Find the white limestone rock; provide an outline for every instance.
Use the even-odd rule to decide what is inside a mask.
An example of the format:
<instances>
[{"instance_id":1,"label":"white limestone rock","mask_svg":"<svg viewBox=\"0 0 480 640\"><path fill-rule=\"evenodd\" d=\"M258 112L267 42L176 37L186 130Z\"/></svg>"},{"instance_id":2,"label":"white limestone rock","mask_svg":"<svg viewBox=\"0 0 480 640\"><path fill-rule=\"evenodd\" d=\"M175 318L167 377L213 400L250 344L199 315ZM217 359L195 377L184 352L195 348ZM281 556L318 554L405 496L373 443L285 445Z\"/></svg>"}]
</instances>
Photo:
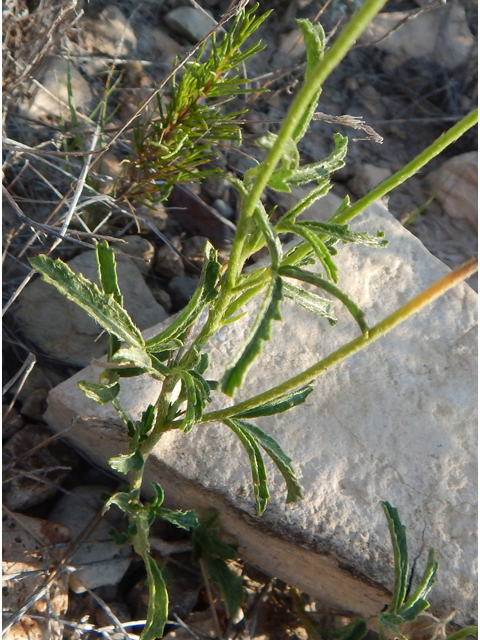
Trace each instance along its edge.
<instances>
[{"instance_id":1,"label":"white limestone rock","mask_svg":"<svg viewBox=\"0 0 480 640\"><path fill-rule=\"evenodd\" d=\"M282 479L269 464L271 500L263 517L255 517L248 460L238 441L226 427L216 424L195 427L191 435L170 431L160 441L146 469L146 482L156 479L164 487L168 502L178 508L219 509L222 527L237 538L242 556L271 574L333 605L367 616L378 614L389 600L387 591L393 588L392 552L385 519L378 501L387 500L398 509L407 530L411 558L420 555L417 565L421 572L429 546L436 548L441 572L431 598L433 612L443 615L455 607L459 624L469 622L476 616L476 403L476 294L463 283L374 343L322 375L305 403L288 413L257 421L259 426L274 436L292 459L305 494L303 503L284 506L285 490ZM375 203L352 223L353 230L384 230L391 244L384 251L349 245L341 247L337 260L341 285L366 312L369 325L375 324L449 271L379 203ZM252 396L295 375L358 335L358 327L337 304L339 320L336 328L287 301L283 302L284 323L275 322L272 335L236 401ZM111 410L84 399L75 384L82 379L96 380L99 372L91 366L51 391L46 418L56 431L72 426L67 436L99 465L125 449L125 433ZM241 320L226 326L213 340L210 350L212 364L208 377L217 377L248 331L248 323ZM149 379L125 381L120 400L126 410L136 415L154 400L159 386ZM309 210L309 217L322 216L320 200ZM158 326L146 334L158 333Z\"/></svg>"}]
</instances>

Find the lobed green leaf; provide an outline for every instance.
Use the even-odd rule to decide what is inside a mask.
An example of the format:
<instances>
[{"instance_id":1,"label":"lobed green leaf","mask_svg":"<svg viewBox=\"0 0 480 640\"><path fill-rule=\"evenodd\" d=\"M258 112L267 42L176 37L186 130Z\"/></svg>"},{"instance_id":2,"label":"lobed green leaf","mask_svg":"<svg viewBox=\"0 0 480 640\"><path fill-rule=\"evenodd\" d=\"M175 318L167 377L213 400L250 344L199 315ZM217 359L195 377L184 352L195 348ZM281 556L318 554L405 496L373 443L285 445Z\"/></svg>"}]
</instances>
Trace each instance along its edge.
<instances>
[{"instance_id":1,"label":"lobed green leaf","mask_svg":"<svg viewBox=\"0 0 480 640\"><path fill-rule=\"evenodd\" d=\"M318 286L334 296L344 304L355 320L364 335L368 336L368 327L365 321L365 314L351 299L347 294L338 287L332 283L327 281L318 274L293 266L282 266L279 270L279 274L286 277L293 278Z\"/></svg>"},{"instance_id":2,"label":"lobed green leaf","mask_svg":"<svg viewBox=\"0 0 480 640\"><path fill-rule=\"evenodd\" d=\"M190 530L197 526L198 526L198 517L195 511L191 510L186 511L176 510L172 510L161 507L157 507L153 510L157 516L164 519L178 527L186 530Z\"/></svg>"},{"instance_id":3,"label":"lobed green leaf","mask_svg":"<svg viewBox=\"0 0 480 640\"><path fill-rule=\"evenodd\" d=\"M98 280L103 291L108 294L112 294L119 305L123 305L123 297L120 291L116 269L116 263L114 251L109 246L106 240L102 243L97 243L95 247L95 251L97 266Z\"/></svg>"},{"instance_id":4,"label":"lobed green leaf","mask_svg":"<svg viewBox=\"0 0 480 640\"><path fill-rule=\"evenodd\" d=\"M241 606L243 601L243 578L232 572L225 561L217 557L205 557L204 563L208 577L219 587L223 595L230 616L234 618Z\"/></svg>"},{"instance_id":5,"label":"lobed green leaf","mask_svg":"<svg viewBox=\"0 0 480 640\"><path fill-rule=\"evenodd\" d=\"M217 253L211 244L207 241L204 251L205 258L199 284L194 294L188 304L173 322L161 333L145 342L148 350L154 349L160 351L164 351L164 344L168 344L173 339L179 339L185 332L195 321L205 306L217 296L216 284L220 274L220 265L217 259Z\"/></svg>"},{"instance_id":6,"label":"lobed green leaf","mask_svg":"<svg viewBox=\"0 0 480 640\"><path fill-rule=\"evenodd\" d=\"M226 395L233 396L236 388L240 388L243 383L244 378L248 370L256 358L262 351L263 346L263 341L270 339L271 332L271 328L273 320L281 320L280 307L280 303L282 299L282 281L280 277L276 276L272 280L270 284L262 306L246 341L232 361L227 367L221 382L221 389Z\"/></svg>"},{"instance_id":7,"label":"lobed green leaf","mask_svg":"<svg viewBox=\"0 0 480 640\"><path fill-rule=\"evenodd\" d=\"M401 522L398 514L398 510L390 505L387 501L382 501L381 504L386 517L390 533L394 556L395 582L394 591L391 604L389 608L389 615L395 615L400 611L406 595L408 576L408 553L406 535L406 528ZM381 616L382 620L386 614ZM388 621L393 621L389 617Z\"/></svg>"},{"instance_id":8,"label":"lobed green leaf","mask_svg":"<svg viewBox=\"0 0 480 640\"><path fill-rule=\"evenodd\" d=\"M242 420L232 418L231 420L245 432L250 434L256 441L266 452L275 464L284 478L287 488L287 496L286 503L295 503L303 497L301 488L299 484L292 466L291 465L291 460L285 453L275 439L263 431L257 426Z\"/></svg>"},{"instance_id":9,"label":"lobed green leaf","mask_svg":"<svg viewBox=\"0 0 480 640\"><path fill-rule=\"evenodd\" d=\"M105 405L115 399L118 395L120 391L120 385L116 382L101 384L94 383L89 381L81 381L77 383L77 385L87 398L91 399L101 405Z\"/></svg>"},{"instance_id":10,"label":"lobed green leaf","mask_svg":"<svg viewBox=\"0 0 480 640\"><path fill-rule=\"evenodd\" d=\"M133 469L140 470L144 464L144 460L142 455L139 450L135 451L135 452L110 458L108 462L109 466L116 471L126 475Z\"/></svg>"},{"instance_id":11,"label":"lobed green leaf","mask_svg":"<svg viewBox=\"0 0 480 640\"><path fill-rule=\"evenodd\" d=\"M327 318L331 326L337 324L337 319L332 313L330 301L287 282L283 280L283 285L284 295L303 307L308 310L315 313L321 317Z\"/></svg>"},{"instance_id":12,"label":"lobed green leaf","mask_svg":"<svg viewBox=\"0 0 480 640\"><path fill-rule=\"evenodd\" d=\"M422 577L417 587L412 595L405 603L402 607L402 614L403 616L407 615L407 611L418 601L424 599L432 588L435 583L436 574L438 570L439 565L435 558L435 550L430 548L427 560L427 564Z\"/></svg>"},{"instance_id":13,"label":"lobed green leaf","mask_svg":"<svg viewBox=\"0 0 480 640\"><path fill-rule=\"evenodd\" d=\"M384 248L390 243L384 239L384 232L377 230L377 235L373 236L366 232L354 232L349 230L347 225L340 225L332 223L326 223L314 221L303 221L295 223L304 226L320 234L324 234L346 243L357 243L376 248Z\"/></svg>"},{"instance_id":14,"label":"lobed green leaf","mask_svg":"<svg viewBox=\"0 0 480 640\"><path fill-rule=\"evenodd\" d=\"M304 19L297 19L296 21L302 33L307 51L307 64L304 83L310 82L313 70L316 64L323 58L325 45L325 35L321 23L313 24L308 20ZM296 128L293 135L293 140L297 143L303 138L307 130L317 106L322 89L320 86L319 88Z\"/></svg>"},{"instance_id":15,"label":"lobed green leaf","mask_svg":"<svg viewBox=\"0 0 480 640\"><path fill-rule=\"evenodd\" d=\"M260 517L265 510L268 500L270 496L267 485L267 478L266 471L260 450L253 436L241 428L235 420L225 419L224 422L237 436L247 452L251 468L253 487L257 513Z\"/></svg>"},{"instance_id":16,"label":"lobed green leaf","mask_svg":"<svg viewBox=\"0 0 480 640\"><path fill-rule=\"evenodd\" d=\"M304 403L309 394L313 391L313 387L309 384L296 391L283 394L275 399L256 407L234 415L232 418L250 418L266 417L287 411L294 407Z\"/></svg>"},{"instance_id":17,"label":"lobed green leaf","mask_svg":"<svg viewBox=\"0 0 480 640\"><path fill-rule=\"evenodd\" d=\"M146 623L141 633L140 640L155 640L163 637L164 627L168 620L168 594L163 576L154 559L147 553L142 556L146 566L148 577L149 594L147 616Z\"/></svg>"},{"instance_id":18,"label":"lobed green leaf","mask_svg":"<svg viewBox=\"0 0 480 640\"><path fill-rule=\"evenodd\" d=\"M127 312L115 299L113 294L100 291L96 284L89 281L81 274L74 273L67 264L58 259L54 261L45 255L39 255L29 260L31 264L41 275L44 281L54 286L63 295L86 311L101 327L121 340L133 346L141 348L145 344L140 331L135 325Z\"/></svg>"}]
</instances>

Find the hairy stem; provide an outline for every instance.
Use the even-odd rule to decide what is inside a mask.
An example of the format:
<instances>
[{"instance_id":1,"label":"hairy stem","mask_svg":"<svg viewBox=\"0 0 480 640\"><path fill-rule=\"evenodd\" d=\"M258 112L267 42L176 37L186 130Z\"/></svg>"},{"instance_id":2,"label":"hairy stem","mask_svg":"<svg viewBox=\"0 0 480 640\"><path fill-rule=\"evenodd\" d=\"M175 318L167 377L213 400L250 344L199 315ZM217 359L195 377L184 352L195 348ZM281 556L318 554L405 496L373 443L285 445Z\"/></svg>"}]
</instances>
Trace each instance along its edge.
<instances>
[{"instance_id":1,"label":"hairy stem","mask_svg":"<svg viewBox=\"0 0 480 640\"><path fill-rule=\"evenodd\" d=\"M338 224L345 224L363 211L374 202L394 189L423 168L426 164L461 137L464 133L477 124L478 120L478 108L470 113L441 136L403 168L382 183L339 215L335 214L328 221ZM299 260L310 252L310 246L306 244L304 250L297 253L295 257L295 261ZM286 265L292 264L293 260L287 258L282 262ZM328 235L319 235L319 239L323 241L327 239Z\"/></svg>"},{"instance_id":2,"label":"hairy stem","mask_svg":"<svg viewBox=\"0 0 480 640\"><path fill-rule=\"evenodd\" d=\"M348 343L296 376L267 391L228 408L204 414L200 423L220 421L236 414L259 406L299 387L308 383L312 380L349 356L361 350L406 320L442 295L447 291L477 271L478 267L478 258L472 258L464 264L446 275L420 294L388 316L370 329L368 337L362 335Z\"/></svg>"},{"instance_id":3,"label":"hairy stem","mask_svg":"<svg viewBox=\"0 0 480 640\"><path fill-rule=\"evenodd\" d=\"M312 70L311 79L303 85L293 102L286 116L273 146L260 166L255 182L246 198L244 215L248 218L252 216L256 206L282 156L285 147L318 91L330 74L339 64L369 23L382 8L387 0L367 0L348 23L339 35L332 46Z\"/></svg>"},{"instance_id":4,"label":"hairy stem","mask_svg":"<svg viewBox=\"0 0 480 640\"><path fill-rule=\"evenodd\" d=\"M371 204L404 182L418 171L446 148L460 138L461 136L478 122L478 109L475 109L438 138L438 139L409 163L391 177L381 183L366 195L349 208L342 214L338 216L334 216L331 221L340 224L345 224Z\"/></svg>"}]
</instances>

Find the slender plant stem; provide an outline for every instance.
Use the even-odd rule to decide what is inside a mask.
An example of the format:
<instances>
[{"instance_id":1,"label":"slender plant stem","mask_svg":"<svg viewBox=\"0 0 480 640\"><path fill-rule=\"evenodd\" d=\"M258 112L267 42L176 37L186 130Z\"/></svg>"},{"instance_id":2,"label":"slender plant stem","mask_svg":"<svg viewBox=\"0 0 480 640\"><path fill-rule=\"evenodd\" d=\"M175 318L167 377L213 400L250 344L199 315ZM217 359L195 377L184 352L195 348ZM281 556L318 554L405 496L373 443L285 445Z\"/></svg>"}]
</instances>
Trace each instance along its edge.
<instances>
[{"instance_id":1,"label":"slender plant stem","mask_svg":"<svg viewBox=\"0 0 480 640\"><path fill-rule=\"evenodd\" d=\"M337 67L369 23L382 8L387 0L367 0L360 9L347 24L323 58L317 64L312 71L310 80L303 85L293 102L284 120L273 146L260 166L254 183L246 198L244 214L247 218L252 216L256 206L274 170L281 159L284 148L294 132L301 119L309 107L318 90L323 84L333 70Z\"/></svg>"},{"instance_id":2,"label":"slender plant stem","mask_svg":"<svg viewBox=\"0 0 480 640\"><path fill-rule=\"evenodd\" d=\"M379 185L368 194L338 215L334 214L329 221L339 224L345 224L359 214L374 202L391 191L419 171L427 164L478 122L478 108L470 113L441 136L403 168ZM312 250L306 243L304 248L295 254L295 263ZM294 261L287 258L283 260L284 265L292 264ZM321 235L319 240L324 240L329 236Z\"/></svg>"},{"instance_id":3,"label":"slender plant stem","mask_svg":"<svg viewBox=\"0 0 480 640\"><path fill-rule=\"evenodd\" d=\"M249 236L252 230L250 221L271 176L282 156L284 150L295 129L309 107L319 88L344 57L368 24L384 5L387 0L366 0L362 7L347 24L329 50L313 69L309 82L305 82L293 102L280 129L275 143L261 164L254 183L243 199L237 228L223 287L216 305L211 311L208 319L195 343L201 348L220 327L225 311L232 299L232 291L237 284L246 258L245 247L250 240Z\"/></svg>"},{"instance_id":4,"label":"slender plant stem","mask_svg":"<svg viewBox=\"0 0 480 640\"><path fill-rule=\"evenodd\" d=\"M384 181L340 215L332 220L337 223L342 224L346 223L374 202L404 182L418 171L446 148L453 143L478 122L478 109L475 109L447 131L409 163L391 177Z\"/></svg>"},{"instance_id":5,"label":"slender plant stem","mask_svg":"<svg viewBox=\"0 0 480 640\"><path fill-rule=\"evenodd\" d=\"M463 280L477 271L478 267L478 258L472 258L464 264L443 277L427 289L370 329L368 336L362 335L348 343L296 376L269 390L228 408L204 414L200 423L220 421L243 411L257 407L282 395L310 382L318 376L346 358L361 350L428 305Z\"/></svg>"}]
</instances>

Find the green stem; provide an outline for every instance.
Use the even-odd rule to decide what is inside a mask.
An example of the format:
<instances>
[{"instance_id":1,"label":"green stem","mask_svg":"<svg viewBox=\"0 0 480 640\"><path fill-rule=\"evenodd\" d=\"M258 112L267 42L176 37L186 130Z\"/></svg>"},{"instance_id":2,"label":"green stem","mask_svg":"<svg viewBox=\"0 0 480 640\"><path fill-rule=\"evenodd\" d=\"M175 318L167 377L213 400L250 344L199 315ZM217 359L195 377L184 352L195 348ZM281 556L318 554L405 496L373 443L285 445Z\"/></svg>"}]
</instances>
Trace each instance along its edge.
<instances>
[{"instance_id":1,"label":"green stem","mask_svg":"<svg viewBox=\"0 0 480 640\"><path fill-rule=\"evenodd\" d=\"M366 0L362 7L350 20L331 47L313 69L310 81L303 85L293 102L286 116L273 146L260 166L256 179L245 201L245 209L244 214L248 218L253 215L255 208L283 154L284 149L288 141L292 136L298 124L309 107L317 92L333 70L337 67L369 23L382 8L387 0Z\"/></svg>"},{"instance_id":2,"label":"green stem","mask_svg":"<svg viewBox=\"0 0 480 640\"><path fill-rule=\"evenodd\" d=\"M418 171L446 148L453 143L478 122L478 109L475 109L443 134L413 160L392 176L380 184L340 215L338 217L334 216L330 221L340 224L345 224L371 204L404 182Z\"/></svg>"},{"instance_id":3,"label":"green stem","mask_svg":"<svg viewBox=\"0 0 480 640\"><path fill-rule=\"evenodd\" d=\"M285 147L305 113L308 109L319 88L344 57L371 20L383 7L387 0L367 0L344 28L332 46L313 69L310 81L302 86L286 116L275 143L261 164L254 183L243 199L241 211L223 287L218 300L196 341L197 346L203 346L208 340L221 326L224 313L232 299L232 292L237 284L247 256L245 248L249 241L252 232L251 221L258 203L272 174L281 158Z\"/></svg>"},{"instance_id":4,"label":"green stem","mask_svg":"<svg viewBox=\"0 0 480 640\"><path fill-rule=\"evenodd\" d=\"M349 356L361 350L425 307L451 288L477 271L478 267L478 258L473 258L446 275L420 294L370 329L368 337L363 335L351 341L298 375L267 391L228 408L204 414L200 423L220 421L243 411L257 407L280 396L312 381L312 380Z\"/></svg>"},{"instance_id":5,"label":"green stem","mask_svg":"<svg viewBox=\"0 0 480 640\"><path fill-rule=\"evenodd\" d=\"M478 122L478 108L470 113L441 136L403 168L382 183L339 215L335 214L328 221L343 225L348 222L374 202L385 195L422 169L430 161L458 139ZM297 252L295 256L295 263L311 251L310 245L306 244L302 252ZM285 259L282 264L287 265L292 264L291 260ZM319 235L320 240L326 240L328 235Z\"/></svg>"},{"instance_id":6,"label":"green stem","mask_svg":"<svg viewBox=\"0 0 480 640\"><path fill-rule=\"evenodd\" d=\"M476 637L478 637L478 626L467 626L459 631L447 637L446 640L460 640L465 637L469 635Z\"/></svg>"}]
</instances>

